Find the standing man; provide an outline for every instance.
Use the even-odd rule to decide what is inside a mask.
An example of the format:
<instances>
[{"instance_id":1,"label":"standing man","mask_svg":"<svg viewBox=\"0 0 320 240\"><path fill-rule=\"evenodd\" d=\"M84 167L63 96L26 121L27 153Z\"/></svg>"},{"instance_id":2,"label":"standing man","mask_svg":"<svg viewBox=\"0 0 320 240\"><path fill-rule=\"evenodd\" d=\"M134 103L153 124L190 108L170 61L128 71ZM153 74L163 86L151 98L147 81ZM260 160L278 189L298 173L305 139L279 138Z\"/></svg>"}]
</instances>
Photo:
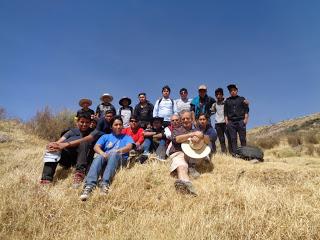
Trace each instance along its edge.
<instances>
[{"instance_id":1,"label":"standing man","mask_svg":"<svg viewBox=\"0 0 320 240\"><path fill-rule=\"evenodd\" d=\"M188 90L185 88L181 88L179 92L180 94L180 99L176 99L175 102L177 108L177 112L179 113L183 111L183 110L190 111L190 106L192 99L188 99Z\"/></svg>"},{"instance_id":2,"label":"standing man","mask_svg":"<svg viewBox=\"0 0 320 240\"><path fill-rule=\"evenodd\" d=\"M225 121L224 112L224 107L225 103L223 89L218 87L215 91L215 95L217 100L217 102L213 104L211 110L215 115L215 127L219 140L221 148L222 153L227 153L226 143L225 138L225 136L227 136L228 144L228 148L230 155L232 152L230 136L227 130Z\"/></svg>"},{"instance_id":3,"label":"standing man","mask_svg":"<svg viewBox=\"0 0 320 240\"><path fill-rule=\"evenodd\" d=\"M146 99L146 93L140 93L138 94L139 102L135 107L134 110L134 114L137 118L139 122L140 127L144 129L146 129L151 122L153 117L153 110L154 106Z\"/></svg>"},{"instance_id":4,"label":"standing man","mask_svg":"<svg viewBox=\"0 0 320 240\"><path fill-rule=\"evenodd\" d=\"M249 109L248 104L245 103L245 98L238 95L238 89L235 84L231 84L227 86L230 94L230 97L226 99L224 106L224 113L225 121L231 140L232 154L236 154L237 144L237 133L239 136L241 146L246 146L246 126L248 122L249 113Z\"/></svg>"},{"instance_id":5,"label":"standing man","mask_svg":"<svg viewBox=\"0 0 320 240\"><path fill-rule=\"evenodd\" d=\"M114 106L111 103L113 99L112 95L105 93L100 98L101 102L97 107L96 111L96 115L98 119L104 117L105 113L110 110L113 112L113 115L116 115L116 110Z\"/></svg>"},{"instance_id":6,"label":"standing man","mask_svg":"<svg viewBox=\"0 0 320 240\"><path fill-rule=\"evenodd\" d=\"M193 123L196 127L197 125L197 121L200 115L200 113L205 113L208 119L210 119L211 114L211 110L210 110L213 103L215 103L215 99L207 95L207 89L206 85L200 85L198 88L199 96L196 97L192 100L191 105L192 117Z\"/></svg>"},{"instance_id":7,"label":"standing man","mask_svg":"<svg viewBox=\"0 0 320 240\"><path fill-rule=\"evenodd\" d=\"M153 117L159 117L164 119L163 126L166 127L170 124L170 119L172 115L177 113L177 108L175 103L174 105L174 101L170 98L170 94L171 90L169 86L167 85L162 88L162 98L158 99L155 104L153 111Z\"/></svg>"}]
</instances>

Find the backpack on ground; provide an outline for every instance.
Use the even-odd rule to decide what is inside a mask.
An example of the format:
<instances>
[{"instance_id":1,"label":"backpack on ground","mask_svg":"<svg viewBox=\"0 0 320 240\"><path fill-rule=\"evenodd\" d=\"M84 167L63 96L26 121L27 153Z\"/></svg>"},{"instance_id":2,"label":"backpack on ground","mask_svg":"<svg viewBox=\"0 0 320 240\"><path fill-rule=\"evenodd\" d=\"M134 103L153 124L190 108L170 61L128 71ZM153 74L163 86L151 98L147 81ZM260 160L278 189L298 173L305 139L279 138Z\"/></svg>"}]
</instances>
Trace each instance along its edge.
<instances>
[{"instance_id":1,"label":"backpack on ground","mask_svg":"<svg viewBox=\"0 0 320 240\"><path fill-rule=\"evenodd\" d=\"M242 146L237 148L236 153L237 157L247 160L257 159L258 160L262 162L263 161L264 154L262 150L260 148L251 146Z\"/></svg>"}]
</instances>

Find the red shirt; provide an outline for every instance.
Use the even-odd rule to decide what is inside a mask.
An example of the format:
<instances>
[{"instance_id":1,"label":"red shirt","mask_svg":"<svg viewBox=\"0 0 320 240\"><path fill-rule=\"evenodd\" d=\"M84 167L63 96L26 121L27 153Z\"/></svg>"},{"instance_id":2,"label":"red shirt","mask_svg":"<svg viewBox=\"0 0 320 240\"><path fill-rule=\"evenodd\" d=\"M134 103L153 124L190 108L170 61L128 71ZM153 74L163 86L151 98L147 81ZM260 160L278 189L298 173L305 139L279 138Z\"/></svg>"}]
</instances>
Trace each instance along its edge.
<instances>
[{"instance_id":1,"label":"red shirt","mask_svg":"<svg viewBox=\"0 0 320 240\"><path fill-rule=\"evenodd\" d=\"M134 133L130 127L126 128L122 130L122 134L125 134L131 136L134 142L137 143L142 144L144 141L144 137L143 132L145 131L141 128L137 128L139 129Z\"/></svg>"}]
</instances>

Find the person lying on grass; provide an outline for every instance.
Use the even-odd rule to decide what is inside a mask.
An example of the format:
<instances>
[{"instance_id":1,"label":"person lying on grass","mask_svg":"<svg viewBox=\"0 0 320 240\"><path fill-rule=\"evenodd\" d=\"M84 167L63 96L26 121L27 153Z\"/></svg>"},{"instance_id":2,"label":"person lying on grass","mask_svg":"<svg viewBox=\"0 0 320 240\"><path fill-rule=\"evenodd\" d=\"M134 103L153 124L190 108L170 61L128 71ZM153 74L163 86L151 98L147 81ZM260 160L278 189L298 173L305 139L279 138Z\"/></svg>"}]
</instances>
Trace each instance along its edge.
<instances>
[{"instance_id":1,"label":"person lying on grass","mask_svg":"<svg viewBox=\"0 0 320 240\"><path fill-rule=\"evenodd\" d=\"M131 150L134 143L133 139L129 136L121 133L123 128L123 122L120 116L116 116L110 123L112 127L112 131L110 134L106 134L100 137L94 147L95 152L99 154L93 161L87 175L84 188L80 196L80 200L84 201L88 199L98 183L98 177L102 171L102 177L100 187L100 192L103 194L107 194L112 180L118 168L127 164L128 157L130 149Z\"/></svg>"},{"instance_id":2,"label":"person lying on grass","mask_svg":"<svg viewBox=\"0 0 320 240\"><path fill-rule=\"evenodd\" d=\"M61 150L56 148L56 144L63 143L67 145L72 141L80 139L89 135L92 130L90 127L91 121L91 113L79 113L77 120L77 127L69 130L56 142L52 142L47 145L47 151L45 155L44 162L45 160L41 179L40 184L47 184L52 183L56 168L58 163L66 168L68 168L75 165L76 171L74 176L73 187L76 188L81 184L85 176L86 171L89 164L93 158L93 145L89 142L83 142L76 146L65 148Z\"/></svg>"}]
</instances>

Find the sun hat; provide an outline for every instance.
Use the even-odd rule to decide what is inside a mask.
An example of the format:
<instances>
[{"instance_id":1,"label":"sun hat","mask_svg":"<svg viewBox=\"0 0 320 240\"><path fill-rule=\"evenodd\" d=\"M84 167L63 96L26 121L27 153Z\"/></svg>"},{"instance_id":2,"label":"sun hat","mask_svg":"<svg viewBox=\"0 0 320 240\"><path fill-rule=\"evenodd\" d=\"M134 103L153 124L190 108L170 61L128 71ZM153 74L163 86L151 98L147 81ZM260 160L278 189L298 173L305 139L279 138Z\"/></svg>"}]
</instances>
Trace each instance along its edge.
<instances>
[{"instance_id":1,"label":"sun hat","mask_svg":"<svg viewBox=\"0 0 320 240\"><path fill-rule=\"evenodd\" d=\"M199 86L198 89L199 90L207 90L207 89L206 85L203 84Z\"/></svg>"},{"instance_id":2,"label":"sun hat","mask_svg":"<svg viewBox=\"0 0 320 240\"><path fill-rule=\"evenodd\" d=\"M104 93L100 98L100 99L102 102L104 98L108 98L108 102L111 102L113 100L113 96L112 95L108 93Z\"/></svg>"},{"instance_id":3,"label":"sun hat","mask_svg":"<svg viewBox=\"0 0 320 240\"><path fill-rule=\"evenodd\" d=\"M81 108L84 103L88 103L90 107L92 105L92 101L90 99L84 98L82 99L80 99L79 104L80 107L81 105Z\"/></svg>"},{"instance_id":4,"label":"sun hat","mask_svg":"<svg viewBox=\"0 0 320 240\"><path fill-rule=\"evenodd\" d=\"M196 159L200 159L205 157L209 155L211 151L210 147L204 143L204 140L201 140L197 143L192 142L190 137L188 141L181 144L182 151L188 156L191 158Z\"/></svg>"},{"instance_id":5,"label":"sun hat","mask_svg":"<svg viewBox=\"0 0 320 240\"><path fill-rule=\"evenodd\" d=\"M131 103L131 99L128 97L125 96L123 97L119 100L119 105L123 106L123 101L126 100L128 101L128 105L132 104Z\"/></svg>"}]
</instances>

